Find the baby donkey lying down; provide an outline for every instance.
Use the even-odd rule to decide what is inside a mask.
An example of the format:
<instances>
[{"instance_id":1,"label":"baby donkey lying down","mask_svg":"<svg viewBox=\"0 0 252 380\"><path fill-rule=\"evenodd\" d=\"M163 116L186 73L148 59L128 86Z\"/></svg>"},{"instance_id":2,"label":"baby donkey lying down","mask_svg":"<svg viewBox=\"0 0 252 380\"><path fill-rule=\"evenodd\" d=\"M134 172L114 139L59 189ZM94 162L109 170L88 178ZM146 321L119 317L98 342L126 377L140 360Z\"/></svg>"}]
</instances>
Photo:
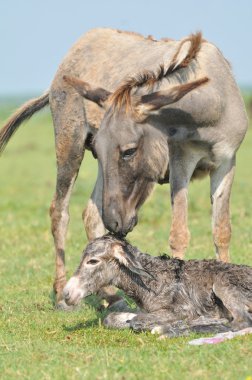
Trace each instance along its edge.
<instances>
[{"instance_id":1,"label":"baby donkey lying down","mask_svg":"<svg viewBox=\"0 0 252 380\"><path fill-rule=\"evenodd\" d=\"M238 265L212 260L193 260L185 261L165 256L153 257L140 251L125 241L108 234L91 242L84 251L80 264L73 277L71 277L64 289L64 297L67 305L75 305L83 298L98 292L103 287L111 284L124 291L127 295L135 300L141 311L134 312L126 309L126 312L112 312L103 320L106 326L114 328L131 328L137 331L150 330L166 336L175 336L184 335L190 332L221 332L231 330L237 330L252 326L252 268L244 265Z\"/></svg>"}]
</instances>

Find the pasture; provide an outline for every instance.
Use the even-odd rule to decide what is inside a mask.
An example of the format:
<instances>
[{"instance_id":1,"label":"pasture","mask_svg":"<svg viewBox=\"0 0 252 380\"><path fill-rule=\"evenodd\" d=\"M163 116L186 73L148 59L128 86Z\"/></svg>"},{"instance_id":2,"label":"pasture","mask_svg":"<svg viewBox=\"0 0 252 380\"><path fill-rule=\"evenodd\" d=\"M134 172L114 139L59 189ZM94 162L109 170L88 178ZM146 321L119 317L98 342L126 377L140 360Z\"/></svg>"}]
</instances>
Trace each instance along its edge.
<instances>
[{"instance_id":1,"label":"pasture","mask_svg":"<svg viewBox=\"0 0 252 380\"><path fill-rule=\"evenodd\" d=\"M247 336L214 346L193 347L186 344L192 337L158 341L156 337L146 333L137 334L127 331L109 331L101 326L100 316L90 304L72 312L55 311L52 304L52 284L54 276L54 259L53 242L50 230L49 206L54 193L56 173L53 130L51 118L48 112L42 112L20 128L0 160L0 266L1 286L0 305L0 378L6 379L168 379L172 380L190 378L203 380L210 379L252 379L252 336ZM231 258L233 262L252 265L252 179L251 170L252 148L252 131L250 128L238 154L236 175L231 200L233 234L231 244ZM155 191L140 212L138 225L128 237L133 244L155 255L166 252L170 220L169 185L157 186ZM81 214L94 185L97 166L90 153L86 153L73 193L70 206L70 223L67 241L66 258L69 278L78 264L82 250L87 242L81 218ZM186 258L214 258L214 252L211 233L211 209L209 195L209 178L191 183L189 191L189 223L191 234L191 242ZM8 106L0 108L0 127L16 106Z\"/></svg>"}]
</instances>

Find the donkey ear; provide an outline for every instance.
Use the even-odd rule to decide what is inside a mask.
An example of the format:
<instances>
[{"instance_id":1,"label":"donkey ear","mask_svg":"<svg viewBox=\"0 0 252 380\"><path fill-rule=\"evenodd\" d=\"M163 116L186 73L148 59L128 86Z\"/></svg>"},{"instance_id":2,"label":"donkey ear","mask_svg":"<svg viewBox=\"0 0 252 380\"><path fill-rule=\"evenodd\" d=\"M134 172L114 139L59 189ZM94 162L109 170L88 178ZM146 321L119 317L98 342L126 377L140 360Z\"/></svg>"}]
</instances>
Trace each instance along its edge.
<instances>
[{"instance_id":1,"label":"donkey ear","mask_svg":"<svg viewBox=\"0 0 252 380\"><path fill-rule=\"evenodd\" d=\"M64 81L76 89L79 94L85 98L93 102L94 102L101 107L105 107L105 103L108 98L111 94L110 92L102 88L92 88L88 83L81 80L77 78L64 75L63 77Z\"/></svg>"},{"instance_id":2,"label":"donkey ear","mask_svg":"<svg viewBox=\"0 0 252 380\"><path fill-rule=\"evenodd\" d=\"M147 95L143 95L140 99L136 104L136 110L139 115L143 115L148 116L150 113L170 104L174 103L178 101L189 92L202 85L208 82L210 80L206 77L205 77L198 80L184 84L178 85L164 91L153 92L153 93Z\"/></svg>"},{"instance_id":3,"label":"donkey ear","mask_svg":"<svg viewBox=\"0 0 252 380\"><path fill-rule=\"evenodd\" d=\"M134 256L134 255L130 253L126 253L121 245L115 243L112 247L112 254L115 259L122 265L126 267L133 272L142 276L153 278L153 277L148 271L143 268L139 262Z\"/></svg>"}]
</instances>

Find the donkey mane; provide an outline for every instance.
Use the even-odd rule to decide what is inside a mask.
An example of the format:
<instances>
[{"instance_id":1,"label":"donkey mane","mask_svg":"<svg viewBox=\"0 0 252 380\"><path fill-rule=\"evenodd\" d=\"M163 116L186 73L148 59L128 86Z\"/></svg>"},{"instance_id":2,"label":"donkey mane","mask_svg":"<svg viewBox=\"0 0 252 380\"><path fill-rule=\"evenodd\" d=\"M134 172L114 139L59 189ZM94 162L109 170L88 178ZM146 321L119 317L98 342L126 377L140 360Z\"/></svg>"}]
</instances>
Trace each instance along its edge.
<instances>
[{"instance_id":1,"label":"donkey mane","mask_svg":"<svg viewBox=\"0 0 252 380\"><path fill-rule=\"evenodd\" d=\"M132 111L131 92L134 88L145 86L151 89L157 83L179 69L187 67L192 60L196 57L201 47L203 41L201 32L197 32L182 40L167 69L165 69L164 64L160 64L157 71L150 70L146 70L142 72L130 77L124 81L124 83L119 86L110 97L110 101L112 106L115 110L121 110L124 106L125 112ZM187 52L185 57L180 57L181 48L186 42L190 42L190 46Z\"/></svg>"},{"instance_id":2,"label":"donkey mane","mask_svg":"<svg viewBox=\"0 0 252 380\"><path fill-rule=\"evenodd\" d=\"M137 32L124 30L116 29L117 32L126 35L132 35L136 37L138 37L145 40L149 40L154 42L158 42L158 41L154 36L149 34L150 35L145 36ZM173 39L165 37L163 38L161 38L160 41L169 42L173 41Z\"/></svg>"}]
</instances>

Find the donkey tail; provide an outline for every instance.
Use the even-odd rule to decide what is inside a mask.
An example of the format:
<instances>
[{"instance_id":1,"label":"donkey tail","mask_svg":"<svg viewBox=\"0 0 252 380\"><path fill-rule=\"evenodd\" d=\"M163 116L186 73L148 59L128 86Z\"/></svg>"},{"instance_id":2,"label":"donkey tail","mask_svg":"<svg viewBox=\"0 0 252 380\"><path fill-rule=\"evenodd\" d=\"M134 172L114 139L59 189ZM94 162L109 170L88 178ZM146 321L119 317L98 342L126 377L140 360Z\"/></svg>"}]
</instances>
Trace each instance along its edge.
<instances>
[{"instance_id":1,"label":"donkey tail","mask_svg":"<svg viewBox=\"0 0 252 380\"><path fill-rule=\"evenodd\" d=\"M35 113L43 108L49 104L49 92L47 92L40 97L30 100L24 104L12 115L4 126L0 131L0 153L2 153L13 134L17 131L18 127L22 124L23 121L27 120Z\"/></svg>"}]
</instances>

